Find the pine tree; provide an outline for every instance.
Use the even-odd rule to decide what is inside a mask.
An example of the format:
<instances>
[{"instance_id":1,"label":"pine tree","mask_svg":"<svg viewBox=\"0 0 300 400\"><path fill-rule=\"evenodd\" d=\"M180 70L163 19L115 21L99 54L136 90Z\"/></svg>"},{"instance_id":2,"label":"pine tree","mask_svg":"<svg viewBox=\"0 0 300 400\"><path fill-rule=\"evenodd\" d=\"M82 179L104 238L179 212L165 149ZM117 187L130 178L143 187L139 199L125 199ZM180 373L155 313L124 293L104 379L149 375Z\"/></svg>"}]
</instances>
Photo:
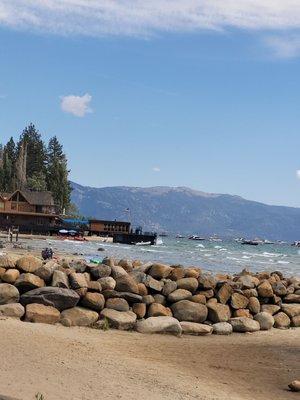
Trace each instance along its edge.
<instances>
[{"instance_id":1,"label":"pine tree","mask_svg":"<svg viewBox=\"0 0 300 400\"><path fill-rule=\"evenodd\" d=\"M49 142L47 152L47 183L48 189L52 192L54 199L56 203L60 208L62 212L67 209L70 203L71 187L68 178L69 171L68 171L66 154L64 154L62 146L55 135Z\"/></svg>"},{"instance_id":2,"label":"pine tree","mask_svg":"<svg viewBox=\"0 0 300 400\"><path fill-rule=\"evenodd\" d=\"M15 189L23 189L26 187L27 177L27 142L23 141L19 150L19 151L15 164L15 176L14 183Z\"/></svg>"},{"instance_id":3,"label":"pine tree","mask_svg":"<svg viewBox=\"0 0 300 400\"><path fill-rule=\"evenodd\" d=\"M16 152L16 148L15 143L12 137L11 137L7 144L3 147L2 164L2 190L8 192L12 191L16 188L14 186L15 172Z\"/></svg>"}]
</instances>

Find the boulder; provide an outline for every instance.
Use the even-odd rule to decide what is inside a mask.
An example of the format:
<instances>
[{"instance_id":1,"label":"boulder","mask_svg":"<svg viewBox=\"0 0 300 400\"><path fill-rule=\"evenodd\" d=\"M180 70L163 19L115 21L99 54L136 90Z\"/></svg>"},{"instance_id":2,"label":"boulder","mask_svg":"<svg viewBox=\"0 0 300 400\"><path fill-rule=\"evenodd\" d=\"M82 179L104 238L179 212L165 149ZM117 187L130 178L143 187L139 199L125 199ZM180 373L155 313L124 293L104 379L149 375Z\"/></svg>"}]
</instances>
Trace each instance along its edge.
<instances>
[{"instance_id":1,"label":"boulder","mask_svg":"<svg viewBox=\"0 0 300 400\"><path fill-rule=\"evenodd\" d=\"M213 333L219 335L228 335L232 333L233 331L232 325L230 323L226 322L218 322L220 323L213 324Z\"/></svg>"},{"instance_id":2,"label":"boulder","mask_svg":"<svg viewBox=\"0 0 300 400\"><path fill-rule=\"evenodd\" d=\"M249 275L243 275L238 278L238 283L239 281L242 285L242 288L245 289L251 289L256 287L259 283L259 279L253 276Z\"/></svg>"},{"instance_id":3,"label":"boulder","mask_svg":"<svg viewBox=\"0 0 300 400\"><path fill-rule=\"evenodd\" d=\"M69 288L69 283L67 274L64 272L59 270L55 270L53 273L51 286L56 287L65 288Z\"/></svg>"},{"instance_id":4,"label":"boulder","mask_svg":"<svg viewBox=\"0 0 300 400\"><path fill-rule=\"evenodd\" d=\"M69 274L69 282L71 289L75 290L82 289L87 289L88 286L86 278L84 274L85 273L79 273L73 272Z\"/></svg>"},{"instance_id":5,"label":"boulder","mask_svg":"<svg viewBox=\"0 0 300 400\"><path fill-rule=\"evenodd\" d=\"M144 283L146 287L147 287L152 290L157 292L161 292L163 288L165 282L157 280L152 277L153 276L148 275Z\"/></svg>"},{"instance_id":6,"label":"boulder","mask_svg":"<svg viewBox=\"0 0 300 400\"><path fill-rule=\"evenodd\" d=\"M82 306L99 312L100 311L104 308L105 303L105 299L103 295L99 293L95 292L87 292L83 298L81 300L81 304Z\"/></svg>"},{"instance_id":7,"label":"boulder","mask_svg":"<svg viewBox=\"0 0 300 400\"><path fill-rule=\"evenodd\" d=\"M125 299L121 298L109 298L111 299L107 299L105 305L106 308L111 309L118 311L129 311L129 305L127 301Z\"/></svg>"},{"instance_id":8,"label":"boulder","mask_svg":"<svg viewBox=\"0 0 300 400\"><path fill-rule=\"evenodd\" d=\"M204 304L205 305L207 301L206 302L206 297L204 295L200 294L195 294L197 295L193 295L190 300L196 303Z\"/></svg>"},{"instance_id":9,"label":"boulder","mask_svg":"<svg viewBox=\"0 0 300 400\"><path fill-rule=\"evenodd\" d=\"M91 276L94 280L97 280L101 278L108 277L111 275L111 267L108 265L100 264L102 265L95 266L89 269Z\"/></svg>"},{"instance_id":10,"label":"boulder","mask_svg":"<svg viewBox=\"0 0 300 400\"><path fill-rule=\"evenodd\" d=\"M142 283L138 283L139 295L144 296L148 294L148 290L146 286L144 286L146 285Z\"/></svg>"},{"instance_id":11,"label":"boulder","mask_svg":"<svg viewBox=\"0 0 300 400\"><path fill-rule=\"evenodd\" d=\"M189 291L185 289L177 289L171 293L168 297L168 301L172 303L174 303L183 300L191 299L192 295L193 294Z\"/></svg>"},{"instance_id":12,"label":"boulder","mask_svg":"<svg viewBox=\"0 0 300 400\"><path fill-rule=\"evenodd\" d=\"M116 287L116 280L114 278L110 277L103 277L98 280L99 283L101 284L102 290L114 290Z\"/></svg>"},{"instance_id":13,"label":"boulder","mask_svg":"<svg viewBox=\"0 0 300 400\"><path fill-rule=\"evenodd\" d=\"M185 269L180 267L175 267L177 268L173 268L173 269L169 275L168 277L173 281L176 281L185 277L186 271Z\"/></svg>"},{"instance_id":14,"label":"boulder","mask_svg":"<svg viewBox=\"0 0 300 400\"><path fill-rule=\"evenodd\" d=\"M39 268L43 265L43 264L42 260L38 258L31 255L25 255L17 260L16 265L17 268L21 271L27 273L33 273Z\"/></svg>"},{"instance_id":15,"label":"boulder","mask_svg":"<svg viewBox=\"0 0 300 400\"><path fill-rule=\"evenodd\" d=\"M26 306L26 310L25 321L37 323L54 324L58 323L60 319L60 312L55 308L51 306L46 306L42 304L32 303L34 304L29 304Z\"/></svg>"},{"instance_id":16,"label":"boulder","mask_svg":"<svg viewBox=\"0 0 300 400\"><path fill-rule=\"evenodd\" d=\"M257 297L251 297L249 298L248 309L254 314L256 314L260 312L261 306L259 300L258 301Z\"/></svg>"},{"instance_id":17,"label":"boulder","mask_svg":"<svg viewBox=\"0 0 300 400\"><path fill-rule=\"evenodd\" d=\"M19 318L18 319L22 318L25 313L25 310L23 306L19 303L10 303L8 304L0 305L0 316L15 318Z\"/></svg>"},{"instance_id":18,"label":"boulder","mask_svg":"<svg viewBox=\"0 0 300 400\"><path fill-rule=\"evenodd\" d=\"M278 296L285 296L287 293L287 289L285 285L281 282L277 282L272 286L273 288L274 293Z\"/></svg>"},{"instance_id":19,"label":"boulder","mask_svg":"<svg viewBox=\"0 0 300 400\"><path fill-rule=\"evenodd\" d=\"M264 312L266 312L270 314L270 315L274 315L276 313L280 310L280 306L273 304L263 304L261 307L261 311Z\"/></svg>"},{"instance_id":20,"label":"boulder","mask_svg":"<svg viewBox=\"0 0 300 400\"><path fill-rule=\"evenodd\" d=\"M300 315L297 316L293 317L292 317L291 321L291 325L294 327L300 327Z\"/></svg>"},{"instance_id":21,"label":"boulder","mask_svg":"<svg viewBox=\"0 0 300 400\"><path fill-rule=\"evenodd\" d=\"M260 328L260 330L269 330L273 327L275 322L273 316L270 314L266 312L260 312L254 316L254 320L259 322Z\"/></svg>"},{"instance_id":22,"label":"boulder","mask_svg":"<svg viewBox=\"0 0 300 400\"><path fill-rule=\"evenodd\" d=\"M54 271L58 269L59 267L59 265L53 260L51 260L44 264L35 271L35 275L39 276L42 279L47 282L49 282L52 278Z\"/></svg>"},{"instance_id":23,"label":"boulder","mask_svg":"<svg viewBox=\"0 0 300 400\"><path fill-rule=\"evenodd\" d=\"M256 289L244 289L243 291L242 289L242 294L249 299L252 297L256 297L256 298L258 297L258 293Z\"/></svg>"},{"instance_id":24,"label":"boulder","mask_svg":"<svg viewBox=\"0 0 300 400\"><path fill-rule=\"evenodd\" d=\"M62 310L60 322L65 326L90 326L97 321L99 316L97 312L80 307L76 307L68 309L67 309L63 311Z\"/></svg>"},{"instance_id":25,"label":"boulder","mask_svg":"<svg viewBox=\"0 0 300 400\"><path fill-rule=\"evenodd\" d=\"M286 313L290 318L300 315L300 304L287 304L283 303L281 307L282 311Z\"/></svg>"},{"instance_id":26,"label":"boulder","mask_svg":"<svg viewBox=\"0 0 300 400\"><path fill-rule=\"evenodd\" d=\"M177 289L177 283L175 281L169 280L164 284L164 285L162 289L162 294L165 296L167 296L173 292Z\"/></svg>"},{"instance_id":27,"label":"boulder","mask_svg":"<svg viewBox=\"0 0 300 400\"><path fill-rule=\"evenodd\" d=\"M111 269L111 276L115 279L116 279L123 276L127 276L128 274L125 270L125 269L120 266L112 266Z\"/></svg>"},{"instance_id":28,"label":"boulder","mask_svg":"<svg viewBox=\"0 0 300 400\"><path fill-rule=\"evenodd\" d=\"M204 290L213 289L216 287L217 282L215 278L211 275L209 274L204 273L206 274L201 274L198 279L199 284L199 288Z\"/></svg>"},{"instance_id":29,"label":"boulder","mask_svg":"<svg viewBox=\"0 0 300 400\"><path fill-rule=\"evenodd\" d=\"M260 330L260 323L252 319L244 317L239 317L237 318L232 318L228 321L232 326L234 332L246 333L247 332L255 332Z\"/></svg>"},{"instance_id":30,"label":"boulder","mask_svg":"<svg viewBox=\"0 0 300 400\"><path fill-rule=\"evenodd\" d=\"M102 264L107 265L111 267L114 265L116 265L116 262L114 258L110 257L106 257L102 260Z\"/></svg>"},{"instance_id":31,"label":"boulder","mask_svg":"<svg viewBox=\"0 0 300 400\"><path fill-rule=\"evenodd\" d=\"M156 263L152 265L152 266L148 272L148 274L154 278L159 280L165 278L167 278L170 273L172 272L172 268L170 266L162 264Z\"/></svg>"},{"instance_id":32,"label":"boulder","mask_svg":"<svg viewBox=\"0 0 300 400\"><path fill-rule=\"evenodd\" d=\"M296 380L292 382L288 385L290 390L293 392L300 392L300 380Z\"/></svg>"},{"instance_id":33,"label":"boulder","mask_svg":"<svg viewBox=\"0 0 300 400\"><path fill-rule=\"evenodd\" d=\"M177 285L178 289L185 289L192 293L193 293L197 290L198 286L198 282L196 278L191 277L187 277L185 278L184 278L177 280Z\"/></svg>"},{"instance_id":34,"label":"boulder","mask_svg":"<svg viewBox=\"0 0 300 400\"><path fill-rule=\"evenodd\" d=\"M14 259L10 256L6 255L1 255L0 258L0 267L3 268L7 269L10 268L15 268L16 263Z\"/></svg>"},{"instance_id":35,"label":"boulder","mask_svg":"<svg viewBox=\"0 0 300 400\"><path fill-rule=\"evenodd\" d=\"M230 298L233 293L233 289L232 286L227 283L224 283L220 288L218 291L216 296L220 303L225 304L229 301Z\"/></svg>"},{"instance_id":36,"label":"boulder","mask_svg":"<svg viewBox=\"0 0 300 400\"><path fill-rule=\"evenodd\" d=\"M125 271L126 272L131 272L133 269L133 263L129 260L125 259L121 259L118 264L118 266L121 266Z\"/></svg>"},{"instance_id":37,"label":"boulder","mask_svg":"<svg viewBox=\"0 0 300 400\"><path fill-rule=\"evenodd\" d=\"M269 281L265 280L267 281L262 282L257 288L258 294L260 297L264 297L269 298L273 297L274 294L272 286Z\"/></svg>"},{"instance_id":38,"label":"boulder","mask_svg":"<svg viewBox=\"0 0 300 400\"><path fill-rule=\"evenodd\" d=\"M278 329L287 329L290 327L291 323L291 321L288 315L283 312L280 312L275 315L274 316L274 327Z\"/></svg>"},{"instance_id":39,"label":"boulder","mask_svg":"<svg viewBox=\"0 0 300 400\"><path fill-rule=\"evenodd\" d=\"M161 304L165 306L167 302L166 301L166 297L161 294L154 294L153 297L155 301L155 303L157 303Z\"/></svg>"},{"instance_id":40,"label":"boulder","mask_svg":"<svg viewBox=\"0 0 300 400\"><path fill-rule=\"evenodd\" d=\"M247 307L249 302L248 298L239 293L235 292L237 293L233 293L231 297L231 307L235 309L242 309Z\"/></svg>"},{"instance_id":41,"label":"boulder","mask_svg":"<svg viewBox=\"0 0 300 400\"><path fill-rule=\"evenodd\" d=\"M44 287L46 285L45 284L44 280L35 275L31 273L22 273L17 280L16 279L15 285L21 293L24 293L31 290L38 288Z\"/></svg>"},{"instance_id":42,"label":"boulder","mask_svg":"<svg viewBox=\"0 0 300 400\"><path fill-rule=\"evenodd\" d=\"M286 303L300 303L300 295L298 294L287 294L289 295L285 296L284 301Z\"/></svg>"},{"instance_id":43,"label":"boulder","mask_svg":"<svg viewBox=\"0 0 300 400\"><path fill-rule=\"evenodd\" d=\"M136 322L136 330L141 333L153 334L154 333L167 333L172 334L179 337L182 333L182 329L180 324L178 320L172 317L164 316L159 317L151 317L144 320L140 320Z\"/></svg>"},{"instance_id":44,"label":"boulder","mask_svg":"<svg viewBox=\"0 0 300 400\"><path fill-rule=\"evenodd\" d=\"M231 315L230 309L229 306L223 304L217 303L213 304L211 304L207 305L208 309L208 318L211 322L216 323L222 322L226 322L230 319Z\"/></svg>"},{"instance_id":45,"label":"boulder","mask_svg":"<svg viewBox=\"0 0 300 400\"><path fill-rule=\"evenodd\" d=\"M20 273L18 269L7 269L3 275L1 277L2 281L7 283L14 284L19 277L20 275Z\"/></svg>"},{"instance_id":46,"label":"boulder","mask_svg":"<svg viewBox=\"0 0 300 400\"><path fill-rule=\"evenodd\" d=\"M20 295L18 289L14 286L10 284L6 283L0 283L0 305L2 305L12 303L18 303L20 298Z\"/></svg>"},{"instance_id":47,"label":"boulder","mask_svg":"<svg viewBox=\"0 0 300 400\"><path fill-rule=\"evenodd\" d=\"M132 311L136 314L138 319L144 318L146 314L146 304L142 303L134 303L132 306Z\"/></svg>"},{"instance_id":48,"label":"boulder","mask_svg":"<svg viewBox=\"0 0 300 400\"><path fill-rule=\"evenodd\" d=\"M136 282L131 276L127 275L128 276L122 276L116 279L116 285L115 290L121 292L128 292L137 294L139 293L139 289L137 284Z\"/></svg>"},{"instance_id":49,"label":"boulder","mask_svg":"<svg viewBox=\"0 0 300 400\"><path fill-rule=\"evenodd\" d=\"M174 317L180 321L186 321L202 323L206 320L208 314L208 310L206 306L202 304L196 303L187 300L183 300L173 304L171 307Z\"/></svg>"},{"instance_id":50,"label":"boulder","mask_svg":"<svg viewBox=\"0 0 300 400\"><path fill-rule=\"evenodd\" d=\"M153 296L151 295L147 295L142 297L142 302L147 305L149 305L155 302L155 300Z\"/></svg>"},{"instance_id":51,"label":"boulder","mask_svg":"<svg viewBox=\"0 0 300 400\"><path fill-rule=\"evenodd\" d=\"M105 309L101 311L101 317L106 318L108 321L110 327L122 330L130 330L134 328L137 317L135 313L131 311L129 311L123 312L111 309L105 308Z\"/></svg>"},{"instance_id":52,"label":"boulder","mask_svg":"<svg viewBox=\"0 0 300 400\"><path fill-rule=\"evenodd\" d=\"M6 269L2 267L0 267L0 280L1 280L3 275L6 273Z\"/></svg>"},{"instance_id":53,"label":"boulder","mask_svg":"<svg viewBox=\"0 0 300 400\"><path fill-rule=\"evenodd\" d=\"M238 310L234 310L233 315L233 317L242 317L253 318L252 314L251 314L249 309L236 309Z\"/></svg>"},{"instance_id":54,"label":"boulder","mask_svg":"<svg viewBox=\"0 0 300 400\"><path fill-rule=\"evenodd\" d=\"M42 304L56 308L60 311L70 308L75 307L78 303L80 298L78 294L74 291L70 289L61 288L55 287L44 287L32 290L22 295L20 301L24 305L32 303L37 303Z\"/></svg>"},{"instance_id":55,"label":"boulder","mask_svg":"<svg viewBox=\"0 0 300 400\"><path fill-rule=\"evenodd\" d=\"M171 309L166 307L161 304L155 303L154 303L150 305L148 311L148 317L168 316L172 316L172 312Z\"/></svg>"},{"instance_id":56,"label":"boulder","mask_svg":"<svg viewBox=\"0 0 300 400\"><path fill-rule=\"evenodd\" d=\"M182 329L182 333L191 335L200 336L208 335L212 334L213 330L213 327L205 324L202 324L193 322L182 321L180 324Z\"/></svg>"},{"instance_id":57,"label":"boulder","mask_svg":"<svg viewBox=\"0 0 300 400\"><path fill-rule=\"evenodd\" d=\"M185 277L190 278L194 278L198 279L200 275L202 272L200 268L188 267L189 268L185 268Z\"/></svg>"},{"instance_id":58,"label":"boulder","mask_svg":"<svg viewBox=\"0 0 300 400\"><path fill-rule=\"evenodd\" d=\"M214 296L214 290L210 289L206 290L204 290L197 293L198 294L204 295L206 298L207 299L213 298Z\"/></svg>"},{"instance_id":59,"label":"boulder","mask_svg":"<svg viewBox=\"0 0 300 400\"><path fill-rule=\"evenodd\" d=\"M119 292L118 295L119 293L118 297L123 298L131 304L132 303L142 302L142 296L140 296L140 295L128 292Z\"/></svg>"},{"instance_id":60,"label":"boulder","mask_svg":"<svg viewBox=\"0 0 300 400\"><path fill-rule=\"evenodd\" d=\"M85 260L81 260L75 259L77 260L71 260L68 264L69 268L73 270L74 272L79 273L84 273L88 265Z\"/></svg>"}]
</instances>

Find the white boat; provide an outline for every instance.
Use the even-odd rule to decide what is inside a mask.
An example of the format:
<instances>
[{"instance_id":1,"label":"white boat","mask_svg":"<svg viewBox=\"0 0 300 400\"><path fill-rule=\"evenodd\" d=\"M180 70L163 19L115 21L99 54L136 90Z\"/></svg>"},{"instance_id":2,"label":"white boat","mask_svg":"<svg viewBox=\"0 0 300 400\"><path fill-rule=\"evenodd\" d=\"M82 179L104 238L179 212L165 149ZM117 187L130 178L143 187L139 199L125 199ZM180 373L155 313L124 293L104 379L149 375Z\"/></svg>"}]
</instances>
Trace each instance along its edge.
<instances>
[{"instance_id":1,"label":"white boat","mask_svg":"<svg viewBox=\"0 0 300 400\"><path fill-rule=\"evenodd\" d=\"M134 245L139 246L151 245L151 241L147 241L149 242L141 242L133 243Z\"/></svg>"},{"instance_id":2,"label":"white boat","mask_svg":"<svg viewBox=\"0 0 300 400\"><path fill-rule=\"evenodd\" d=\"M202 237L195 235L193 235L189 237L189 240L194 240L203 241L207 240L203 237Z\"/></svg>"}]
</instances>

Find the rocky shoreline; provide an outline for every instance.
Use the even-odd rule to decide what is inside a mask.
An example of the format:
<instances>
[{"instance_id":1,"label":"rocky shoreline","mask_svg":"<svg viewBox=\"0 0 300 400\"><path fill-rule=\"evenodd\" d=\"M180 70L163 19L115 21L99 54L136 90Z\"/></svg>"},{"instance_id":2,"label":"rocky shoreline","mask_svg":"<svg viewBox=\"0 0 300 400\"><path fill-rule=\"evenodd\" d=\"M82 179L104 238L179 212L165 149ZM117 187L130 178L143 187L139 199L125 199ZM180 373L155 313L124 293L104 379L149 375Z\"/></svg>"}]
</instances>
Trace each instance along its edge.
<instances>
[{"instance_id":1,"label":"rocky shoreline","mask_svg":"<svg viewBox=\"0 0 300 400\"><path fill-rule=\"evenodd\" d=\"M0 255L0 318L18 318L25 321L52 324L60 323L65 326L86 326L105 330L112 328L123 330L135 330L141 333L168 333L178 336L182 334L197 335L228 335L234 332L254 332L273 328L284 329L300 327L300 277L284 277L280 271L253 273L245 270L233 276L219 274L215 276L207 273L196 267L184 268L178 265L170 265L104 258L101 264L88 263L84 260L68 258L45 261L31 254L20 256L13 254Z\"/></svg>"}]
</instances>

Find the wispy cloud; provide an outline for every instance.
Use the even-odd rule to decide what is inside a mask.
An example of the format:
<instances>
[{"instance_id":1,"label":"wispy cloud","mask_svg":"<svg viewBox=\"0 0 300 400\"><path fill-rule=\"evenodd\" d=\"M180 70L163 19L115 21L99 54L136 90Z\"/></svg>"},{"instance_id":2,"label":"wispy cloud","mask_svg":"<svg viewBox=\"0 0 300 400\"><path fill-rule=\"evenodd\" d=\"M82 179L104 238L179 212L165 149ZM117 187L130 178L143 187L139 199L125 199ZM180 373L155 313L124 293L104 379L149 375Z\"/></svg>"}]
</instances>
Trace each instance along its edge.
<instances>
[{"instance_id":1,"label":"wispy cloud","mask_svg":"<svg viewBox=\"0 0 300 400\"><path fill-rule=\"evenodd\" d=\"M289 34L291 35L273 36L269 36L264 39L264 43L268 46L272 53L274 55L279 58L292 58L300 56L300 34Z\"/></svg>"},{"instance_id":2,"label":"wispy cloud","mask_svg":"<svg viewBox=\"0 0 300 400\"><path fill-rule=\"evenodd\" d=\"M156 166L155 166L151 169L155 172L160 172L161 171L160 167Z\"/></svg>"},{"instance_id":3,"label":"wispy cloud","mask_svg":"<svg viewBox=\"0 0 300 400\"><path fill-rule=\"evenodd\" d=\"M300 2L296 0L229 0L225 1L215 0L127 0L0 0L0 24L14 28L40 31L66 35L71 34L81 34L95 36L114 34L114 35L147 36L163 31L175 31L186 32L202 30L223 30L229 28L236 28L254 30L300 29Z\"/></svg>"},{"instance_id":4,"label":"wispy cloud","mask_svg":"<svg viewBox=\"0 0 300 400\"><path fill-rule=\"evenodd\" d=\"M297 170L296 173L297 178L300 179L300 170Z\"/></svg>"},{"instance_id":5,"label":"wispy cloud","mask_svg":"<svg viewBox=\"0 0 300 400\"><path fill-rule=\"evenodd\" d=\"M70 95L61 97L61 108L64 112L73 114L75 116L80 117L84 117L87 113L91 113L93 111L92 110L89 106L92 99L92 96L88 94L84 94L86 95L80 96Z\"/></svg>"}]
</instances>

